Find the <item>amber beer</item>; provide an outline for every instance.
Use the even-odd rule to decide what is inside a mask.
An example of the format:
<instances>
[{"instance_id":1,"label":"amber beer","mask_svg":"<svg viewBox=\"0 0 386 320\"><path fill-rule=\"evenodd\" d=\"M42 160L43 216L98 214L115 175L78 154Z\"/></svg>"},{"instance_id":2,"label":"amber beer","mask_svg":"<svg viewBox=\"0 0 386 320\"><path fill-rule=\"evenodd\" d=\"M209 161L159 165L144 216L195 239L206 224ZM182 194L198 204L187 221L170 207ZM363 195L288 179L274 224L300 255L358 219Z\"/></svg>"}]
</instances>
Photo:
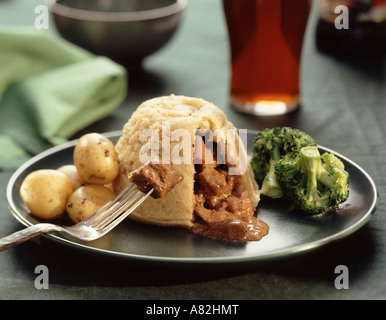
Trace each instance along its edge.
<instances>
[{"instance_id":1,"label":"amber beer","mask_svg":"<svg viewBox=\"0 0 386 320\"><path fill-rule=\"evenodd\" d=\"M230 88L231 102L234 108L242 112L259 115L273 115L284 114L294 110L299 106L300 64L301 50L310 7L309 0L223 0L223 7L228 29L231 57L231 81Z\"/></svg>"}]
</instances>

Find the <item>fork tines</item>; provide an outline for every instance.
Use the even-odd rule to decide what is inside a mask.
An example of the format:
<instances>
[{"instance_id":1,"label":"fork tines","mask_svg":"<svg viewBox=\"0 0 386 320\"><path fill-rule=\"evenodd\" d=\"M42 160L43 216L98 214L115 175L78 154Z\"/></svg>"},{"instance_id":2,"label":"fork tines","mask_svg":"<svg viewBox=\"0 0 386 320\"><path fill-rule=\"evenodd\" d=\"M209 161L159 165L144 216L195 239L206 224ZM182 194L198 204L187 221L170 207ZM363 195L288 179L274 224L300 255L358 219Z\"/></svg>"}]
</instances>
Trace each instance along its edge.
<instances>
[{"instance_id":1,"label":"fork tines","mask_svg":"<svg viewBox=\"0 0 386 320\"><path fill-rule=\"evenodd\" d=\"M115 227L118 224L132 212L152 193L153 189L146 194L145 194L138 190L135 184L131 184L126 188L115 198L109 202L100 209L94 214L88 218L83 221L84 226L85 225L93 228L97 231L108 231Z\"/></svg>"}]
</instances>

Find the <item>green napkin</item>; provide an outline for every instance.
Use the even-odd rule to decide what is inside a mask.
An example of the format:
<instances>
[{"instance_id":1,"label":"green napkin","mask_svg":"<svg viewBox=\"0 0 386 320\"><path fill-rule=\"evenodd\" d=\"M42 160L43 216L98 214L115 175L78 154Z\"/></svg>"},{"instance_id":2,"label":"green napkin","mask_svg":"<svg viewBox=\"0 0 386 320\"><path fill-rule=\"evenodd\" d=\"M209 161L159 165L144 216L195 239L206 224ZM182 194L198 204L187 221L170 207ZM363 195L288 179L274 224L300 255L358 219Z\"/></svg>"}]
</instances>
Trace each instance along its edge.
<instances>
[{"instance_id":1,"label":"green napkin","mask_svg":"<svg viewBox=\"0 0 386 320\"><path fill-rule=\"evenodd\" d=\"M127 93L126 69L107 58L94 55L85 50L70 43L59 37L45 31L7 26L0 28L0 169L14 169L25 161L32 155L36 154L50 147L64 142L81 129L105 117L121 104Z\"/></svg>"}]
</instances>

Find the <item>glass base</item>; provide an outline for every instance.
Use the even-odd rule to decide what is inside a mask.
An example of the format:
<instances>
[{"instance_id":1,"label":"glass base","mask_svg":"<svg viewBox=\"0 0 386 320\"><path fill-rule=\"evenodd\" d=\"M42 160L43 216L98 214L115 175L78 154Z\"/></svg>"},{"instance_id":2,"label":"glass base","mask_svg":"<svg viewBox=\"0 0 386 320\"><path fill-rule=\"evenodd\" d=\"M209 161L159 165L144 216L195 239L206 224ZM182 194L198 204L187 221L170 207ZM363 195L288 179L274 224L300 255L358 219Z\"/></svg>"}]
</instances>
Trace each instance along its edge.
<instances>
[{"instance_id":1,"label":"glass base","mask_svg":"<svg viewBox=\"0 0 386 320\"><path fill-rule=\"evenodd\" d=\"M269 100L262 100L262 99L251 101L246 100L242 100L234 96L231 96L231 104L236 111L243 113L250 114L258 116L274 116L283 115L292 112L296 110L300 107L299 97L291 97L291 99Z\"/></svg>"}]
</instances>

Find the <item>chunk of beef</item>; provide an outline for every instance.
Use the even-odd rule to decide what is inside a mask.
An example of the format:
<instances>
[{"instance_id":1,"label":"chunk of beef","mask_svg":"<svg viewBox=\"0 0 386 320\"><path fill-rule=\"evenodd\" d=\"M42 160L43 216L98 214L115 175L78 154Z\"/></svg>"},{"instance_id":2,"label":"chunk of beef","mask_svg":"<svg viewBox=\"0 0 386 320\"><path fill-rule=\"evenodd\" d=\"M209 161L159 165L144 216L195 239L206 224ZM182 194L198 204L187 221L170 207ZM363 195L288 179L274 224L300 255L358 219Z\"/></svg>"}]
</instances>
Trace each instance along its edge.
<instances>
[{"instance_id":1,"label":"chunk of beef","mask_svg":"<svg viewBox=\"0 0 386 320\"><path fill-rule=\"evenodd\" d=\"M131 173L129 177L132 182L136 185L138 189L145 193L149 192L153 187L154 189L151 195L154 198L163 198L165 194L171 190L176 185L183 180L183 175L177 170L173 168L170 164L154 163L149 163L142 166L136 170Z\"/></svg>"}]
</instances>

